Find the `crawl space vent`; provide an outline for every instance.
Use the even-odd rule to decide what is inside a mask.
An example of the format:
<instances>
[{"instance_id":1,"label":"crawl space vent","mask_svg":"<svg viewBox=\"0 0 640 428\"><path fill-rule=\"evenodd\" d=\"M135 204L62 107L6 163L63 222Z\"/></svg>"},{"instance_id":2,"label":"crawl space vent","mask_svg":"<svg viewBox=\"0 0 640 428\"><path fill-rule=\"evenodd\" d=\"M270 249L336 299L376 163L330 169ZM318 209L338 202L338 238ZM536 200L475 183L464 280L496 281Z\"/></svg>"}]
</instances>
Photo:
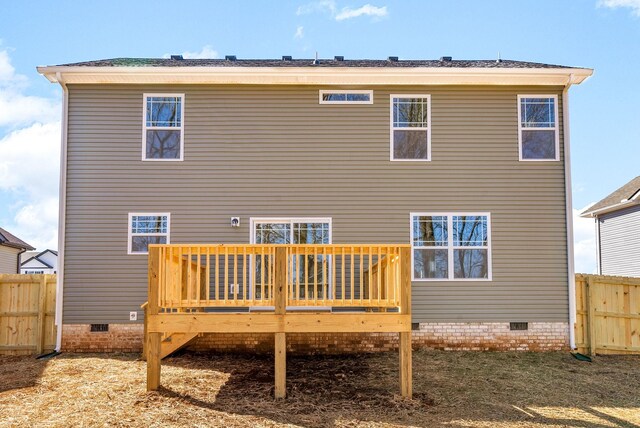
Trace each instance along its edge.
<instances>
[{"instance_id":1,"label":"crawl space vent","mask_svg":"<svg viewBox=\"0 0 640 428\"><path fill-rule=\"evenodd\" d=\"M513 331L523 331L528 330L528 322L510 322L510 330Z\"/></svg>"},{"instance_id":2,"label":"crawl space vent","mask_svg":"<svg viewBox=\"0 0 640 428\"><path fill-rule=\"evenodd\" d=\"M108 332L109 328L109 324L91 324L90 327L90 331L93 332Z\"/></svg>"}]
</instances>

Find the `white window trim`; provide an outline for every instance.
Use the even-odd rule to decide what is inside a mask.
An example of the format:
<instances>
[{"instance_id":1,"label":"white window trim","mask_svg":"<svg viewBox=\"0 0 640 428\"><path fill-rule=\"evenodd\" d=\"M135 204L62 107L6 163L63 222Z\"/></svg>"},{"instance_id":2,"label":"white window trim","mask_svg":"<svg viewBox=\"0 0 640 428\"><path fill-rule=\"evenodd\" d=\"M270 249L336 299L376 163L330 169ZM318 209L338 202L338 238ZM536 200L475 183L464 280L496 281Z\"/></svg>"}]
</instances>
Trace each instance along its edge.
<instances>
[{"instance_id":1,"label":"white window trim","mask_svg":"<svg viewBox=\"0 0 640 428\"><path fill-rule=\"evenodd\" d=\"M255 218L250 218L250 243L255 245L255 223L261 223L329 223L329 244L332 244L332 217L257 217ZM287 310L299 310L303 311L320 310L326 311L331 309L331 307L326 306L309 307L311 306L287 306ZM263 306L250 307L251 310L262 310L273 309L273 307ZM333 287L332 281L331 280L332 276L328 274L328 292L330 293ZM253 299L254 287L251 281L251 274L250 277L250 295ZM253 269L253 257L249 258L250 265L249 266L251 272ZM329 256L329 262L331 265L331 256ZM291 244L294 245L305 245L303 244Z\"/></svg>"},{"instance_id":2,"label":"white window trim","mask_svg":"<svg viewBox=\"0 0 640 428\"><path fill-rule=\"evenodd\" d=\"M128 245L127 250L129 255L147 255L149 251L145 252L132 252L132 236L166 236L166 244L170 244L170 234L171 218L171 214L167 212L163 213L155 212L129 212L128 215ZM167 229L166 233L132 233L132 220L133 216L167 216Z\"/></svg>"},{"instance_id":3,"label":"white window trim","mask_svg":"<svg viewBox=\"0 0 640 428\"><path fill-rule=\"evenodd\" d=\"M143 123L142 134L142 161L156 162L175 162L184 160L184 124L185 102L185 93L178 94L174 93L143 93L143 118L142 125ZM173 127L147 127L147 99L150 97L176 97L181 99L181 109L180 122L181 126L179 128ZM161 130L180 130L180 157L174 159L146 158L146 138L148 129Z\"/></svg>"},{"instance_id":4,"label":"white window trim","mask_svg":"<svg viewBox=\"0 0 640 428\"><path fill-rule=\"evenodd\" d=\"M487 212L412 212L410 215L410 232L411 254L411 269L412 281L421 282L484 282L492 281L492 249L491 226L491 213ZM416 249L413 239L414 233L414 223L413 218L416 216L447 216L448 244L446 247L429 247L426 249L446 249L448 252L448 278L415 278L414 261L414 249ZM467 248L472 248L467 246L463 247L456 247L453 243L453 216L487 216L487 246L476 246L471 249L487 249L488 252L487 257L487 278L454 278L453 253L454 249ZM423 249L423 247L418 247L418 249Z\"/></svg>"},{"instance_id":5,"label":"white window trim","mask_svg":"<svg viewBox=\"0 0 640 428\"><path fill-rule=\"evenodd\" d=\"M559 113L558 96L553 94L517 94L518 133L519 161L528 162L552 162L560 160L559 133ZM550 98L554 99L555 109L554 107L555 115L555 127L541 128L528 128L522 127L521 102L522 98ZM551 159L525 159L522 155L522 130L533 131L546 131L555 130L555 158Z\"/></svg>"},{"instance_id":6,"label":"white window trim","mask_svg":"<svg viewBox=\"0 0 640 428\"><path fill-rule=\"evenodd\" d=\"M336 104L340 105L351 104L373 104L373 90L319 90L319 104ZM323 100L323 94L369 94L369 101L327 101Z\"/></svg>"},{"instance_id":7,"label":"white window trim","mask_svg":"<svg viewBox=\"0 0 640 428\"><path fill-rule=\"evenodd\" d=\"M431 113L431 94L391 94L390 97L390 161L399 162L429 162L432 160L431 153L431 130L432 126ZM427 99L428 108L427 111L427 127L410 127L412 128L402 127L394 128L393 113L393 102L394 98L423 98ZM394 130L427 130L427 159L394 159Z\"/></svg>"}]
</instances>

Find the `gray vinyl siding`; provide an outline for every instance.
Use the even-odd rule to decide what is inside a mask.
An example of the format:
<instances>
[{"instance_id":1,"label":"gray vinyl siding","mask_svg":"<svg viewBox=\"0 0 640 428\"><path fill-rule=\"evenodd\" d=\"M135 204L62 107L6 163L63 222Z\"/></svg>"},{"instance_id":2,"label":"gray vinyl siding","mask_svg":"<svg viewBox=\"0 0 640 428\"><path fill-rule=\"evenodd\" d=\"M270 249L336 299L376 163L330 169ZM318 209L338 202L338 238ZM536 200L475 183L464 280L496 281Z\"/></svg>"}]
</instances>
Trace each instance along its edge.
<instances>
[{"instance_id":1,"label":"gray vinyl siding","mask_svg":"<svg viewBox=\"0 0 640 428\"><path fill-rule=\"evenodd\" d=\"M603 215L598 219L600 223L600 252L602 275L609 275L640 277L640 205L628 208L616 212Z\"/></svg>"},{"instance_id":2,"label":"gray vinyl siding","mask_svg":"<svg viewBox=\"0 0 640 428\"><path fill-rule=\"evenodd\" d=\"M0 246L0 274L14 274L18 273L17 263L18 259L18 254L20 250L13 248L4 246Z\"/></svg>"},{"instance_id":3,"label":"gray vinyl siding","mask_svg":"<svg viewBox=\"0 0 640 428\"><path fill-rule=\"evenodd\" d=\"M146 256L127 254L127 213L132 212L171 212L171 243L249 243L250 217L332 217L333 243L409 243L410 212L451 211L491 212L493 280L466 282L413 282L413 316L415 322L490 321L564 321L568 320L566 221L562 129L559 162L518 162L517 94L557 94L562 108L561 87L375 87L373 105L319 105L318 90L331 87L185 86L70 86L69 104L68 163L66 209L64 323L103 323L128 322L129 313L146 301ZM141 141L144 93L185 93L185 150L183 162L141 162ZM432 94L432 162L389 162L390 93ZM232 215L241 217L240 228L229 227Z\"/></svg>"}]
</instances>

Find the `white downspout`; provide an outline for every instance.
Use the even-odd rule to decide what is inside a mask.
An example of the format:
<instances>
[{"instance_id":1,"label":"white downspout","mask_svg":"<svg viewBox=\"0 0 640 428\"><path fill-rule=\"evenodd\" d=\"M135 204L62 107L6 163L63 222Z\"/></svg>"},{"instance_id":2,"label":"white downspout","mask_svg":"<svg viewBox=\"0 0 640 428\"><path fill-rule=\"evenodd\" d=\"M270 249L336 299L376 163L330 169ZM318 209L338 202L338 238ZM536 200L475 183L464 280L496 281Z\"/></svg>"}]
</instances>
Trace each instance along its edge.
<instances>
[{"instance_id":1,"label":"white downspout","mask_svg":"<svg viewBox=\"0 0 640 428\"><path fill-rule=\"evenodd\" d=\"M564 159L565 175L565 186L567 241L567 259L569 306L569 342L571 349L576 349L575 342L576 305L575 284L574 242L573 225L572 191L571 176L570 153L570 139L569 110L568 91L571 85L573 78L572 74L562 92L563 114Z\"/></svg>"},{"instance_id":2,"label":"white downspout","mask_svg":"<svg viewBox=\"0 0 640 428\"><path fill-rule=\"evenodd\" d=\"M57 327L56 344L55 350L61 352L63 321L63 302L64 272L65 228L66 206L66 186L67 164L68 112L68 89L60 74L61 73L57 73L57 79L61 86L63 91L63 104L61 126L61 146L60 169L59 205L58 246L58 266L56 296L56 300L55 323Z\"/></svg>"},{"instance_id":3,"label":"white downspout","mask_svg":"<svg viewBox=\"0 0 640 428\"><path fill-rule=\"evenodd\" d=\"M600 232L601 234L599 218L596 216L594 216L595 223L596 239L596 248L597 274L602 276L602 269L601 248L601 237Z\"/></svg>"}]
</instances>

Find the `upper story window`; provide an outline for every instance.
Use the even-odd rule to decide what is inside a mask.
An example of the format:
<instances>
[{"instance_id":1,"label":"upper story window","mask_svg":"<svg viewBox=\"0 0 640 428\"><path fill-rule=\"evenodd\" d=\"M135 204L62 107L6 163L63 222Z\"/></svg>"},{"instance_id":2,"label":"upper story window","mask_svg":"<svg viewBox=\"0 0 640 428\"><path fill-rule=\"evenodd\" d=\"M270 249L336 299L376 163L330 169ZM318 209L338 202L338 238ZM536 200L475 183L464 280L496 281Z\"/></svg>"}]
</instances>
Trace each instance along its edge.
<instances>
[{"instance_id":1,"label":"upper story window","mask_svg":"<svg viewBox=\"0 0 640 428\"><path fill-rule=\"evenodd\" d=\"M412 265L413 280L417 281L438 280L491 280L490 227L490 213L412 213L411 220Z\"/></svg>"},{"instance_id":2,"label":"upper story window","mask_svg":"<svg viewBox=\"0 0 640 428\"><path fill-rule=\"evenodd\" d=\"M129 213L129 233L128 254L148 254L148 244L169 244L170 213Z\"/></svg>"},{"instance_id":3,"label":"upper story window","mask_svg":"<svg viewBox=\"0 0 640 428\"><path fill-rule=\"evenodd\" d=\"M391 95L391 161L429 161L431 156L430 152L431 128L431 108L430 95Z\"/></svg>"},{"instance_id":4,"label":"upper story window","mask_svg":"<svg viewBox=\"0 0 640 428\"><path fill-rule=\"evenodd\" d=\"M373 90L319 90L319 104L373 104Z\"/></svg>"},{"instance_id":5,"label":"upper story window","mask_svg":"<svg viewBox=\"0 0 640 428\"><path fill-rule=\"evenodd\" d=\"M144 113L142 159L156 161L183 161L184 131L183 125L184 113L184 94L144 94Z\"/></svg>"},{"instance_id":6,"label":"upper story window","mask_svg":"<svg viewBox=\"0 0 640 428\"><path fill-rule=\"evenodd\" d=\"M559 160L559 141L557 99L557 95L518 95L519 139L520 161L540 161Z\"/></svg>"}]
</instances>

